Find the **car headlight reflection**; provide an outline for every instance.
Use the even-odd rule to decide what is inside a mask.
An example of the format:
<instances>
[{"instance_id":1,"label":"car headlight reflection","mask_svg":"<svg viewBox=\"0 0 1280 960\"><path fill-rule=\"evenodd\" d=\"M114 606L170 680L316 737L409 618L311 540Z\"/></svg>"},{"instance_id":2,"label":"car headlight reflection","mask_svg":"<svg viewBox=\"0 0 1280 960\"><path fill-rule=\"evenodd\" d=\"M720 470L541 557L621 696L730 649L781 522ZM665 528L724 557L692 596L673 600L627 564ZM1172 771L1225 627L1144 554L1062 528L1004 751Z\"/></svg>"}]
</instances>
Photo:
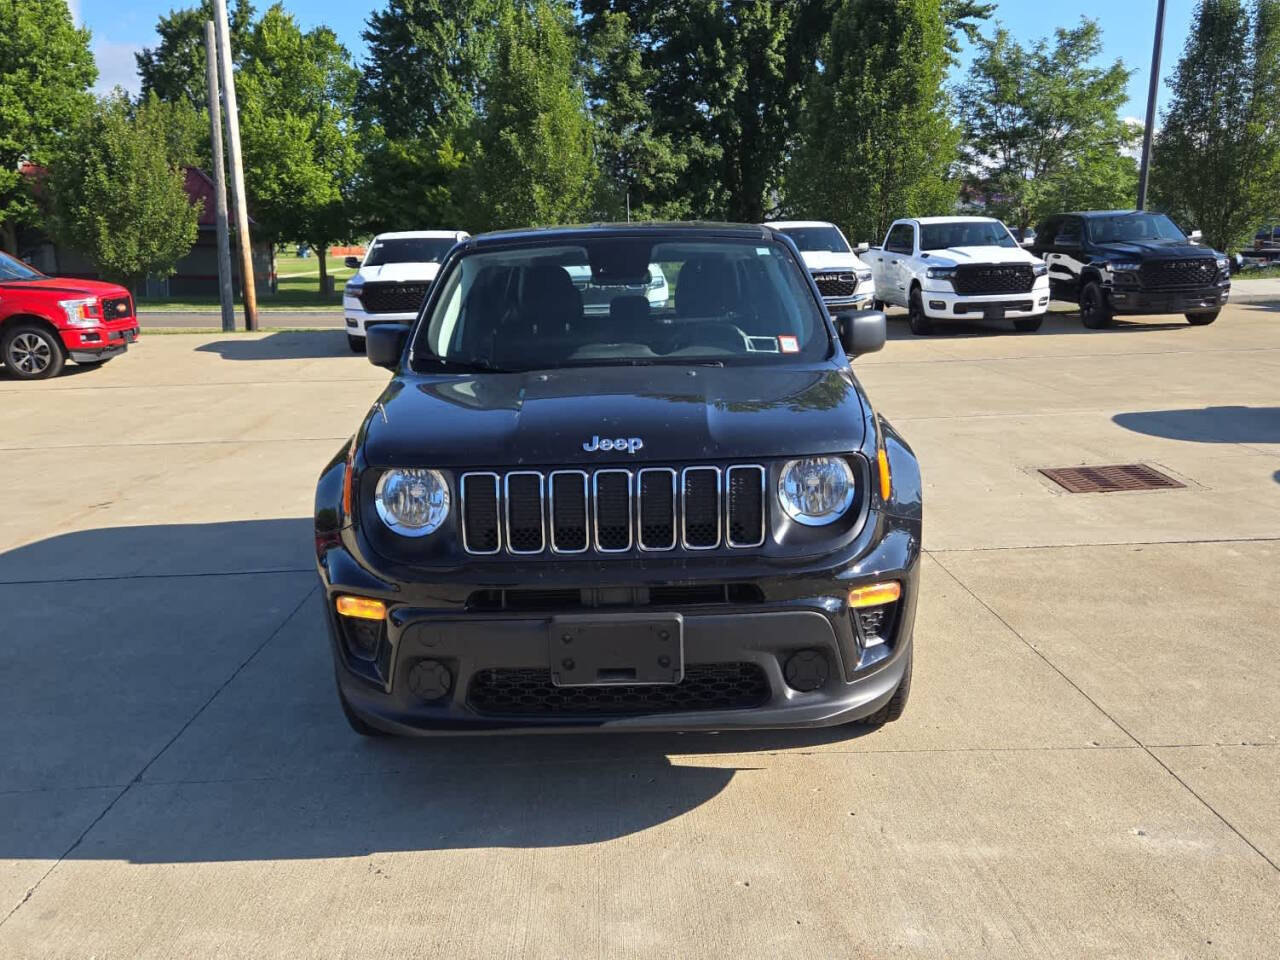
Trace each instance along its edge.
<instances>
[{"instance_id":1,"label":"car headlight reflection","mask_svg":"<svg viewBox=\"0 0 1280 960\"><path fill-rule=\"evenodd\" d=\"M449 488L442 474L436 470L413 468L388 470L379 478L375 491L375 508L383 523L393 531L404 536L417 537L428 535L438 530L448 516L450 505Z\"/></svg>"},{"instance_id":2,"label":"car headlight reflection","mask_svg":"<svg viewBox=\"0 0 1280 960\"><path fill-rule=\"evenodd\" d=\"M843 515L854 499L855 481L853 472L845 458L830 456L820 456L791 460L784 465L778 482L778 498L786 514L798 523L808 526L819 526L832 523Z\"/></svg>"}]
</instances>

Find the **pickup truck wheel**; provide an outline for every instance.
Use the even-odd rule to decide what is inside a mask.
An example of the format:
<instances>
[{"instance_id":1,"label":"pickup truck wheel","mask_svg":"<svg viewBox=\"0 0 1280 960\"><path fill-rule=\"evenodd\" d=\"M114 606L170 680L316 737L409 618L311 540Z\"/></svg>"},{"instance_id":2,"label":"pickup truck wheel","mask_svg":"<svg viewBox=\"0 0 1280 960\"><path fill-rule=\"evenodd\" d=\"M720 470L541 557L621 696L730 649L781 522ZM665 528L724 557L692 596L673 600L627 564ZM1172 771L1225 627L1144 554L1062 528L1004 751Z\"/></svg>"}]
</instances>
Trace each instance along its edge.
<instances>
[{"instance_id":1,"label":"pickup truck wheel","mask_svg":"<svg viewBox=\"0 0 1280 960\"><path fill-rule=\"evenodd\" d=\"M1113 314L1106 301L1105 293L1100 285L1095 281L1091 281L1086 284L1081 292L1079 304L1082 322L1085 327L1092 329L1099 329L1111 326L1113 319Z\"/></svg>"},{"instance_id":2,"label":"pickup truck wheel","mask_svg":"<svg viewBox=\"0 0 1280 960\"><path fill-rule=\"evenodd\" d=\"M348 334L347 339L350 350L355 353L364 353L366 350L366 338Z\"/></svg>"},{"instance_id":3,"label":"pickup truck wheel","mask_svg":"<svg viewBox=\"0 0 1280 960\"><path fill-rule=\"evenodd\" d=\"M1218 318L1220 310L1202 313L1189 313L1185 315L1188 322L1192 325L1200 326L1212 324Z\"/></svg>"},{"instance_id":4,"label":"pickup truck wheel","mask_svg":"<svg viewBox=\"0 0 1280 960\"><path fill-rule=\"evenodd\" d=\"M879 311L884 311L886 308L886 304L884 301L877 299L873 299L871 305L871 309Z\"/></svg>"},{"instance_id":5,"label":"pickup truck wheel","mask_svg":"<svg viewBox=\"0 0 1280 960\"><path fill-rule=\"evenodd\" d=\"M870 727L877 727L896 720L902 716L909 697L912 673L912 655L909 654L902 680L888 703L872 714L857 721L859 725Z\"/></svg>"},{"instance_id":6,"label":"pickup truck wheel","mask_svg":"<svg viewBox=\"0 0 1280 960\"><path fill-rule=\"evenodd\" d=\"M1034 332L1040 329L1044 320L1043 315L1038 317L1019 319L1013 320L1014 329L1019 332Z\"/></svg>"},{"instance_id":7,"label":"pickup truck wheel","mask_svg":"<svg viewBox=\"0 0 1280 960\"><path fill-rule=\"evenodd\" d=\"M921 292L917 287L911 291L909 299L908 314L909 325L913 334L923 336L933 333L933 327L924 310Z\"/></svg>"},{"instance_id":8,"label":"pickup truck wheel","mask_svg":"<svg viewBox=\"0 0 1280 960\"><path fill-rule=\"evenodd\" d=\"M20 379L35 380L55 377L62 369L66 360L61 344L56 335L43 327L32 323L18 323L6 329L0 339L0 354L9 373Z\"/></svg>"}]
</instances>

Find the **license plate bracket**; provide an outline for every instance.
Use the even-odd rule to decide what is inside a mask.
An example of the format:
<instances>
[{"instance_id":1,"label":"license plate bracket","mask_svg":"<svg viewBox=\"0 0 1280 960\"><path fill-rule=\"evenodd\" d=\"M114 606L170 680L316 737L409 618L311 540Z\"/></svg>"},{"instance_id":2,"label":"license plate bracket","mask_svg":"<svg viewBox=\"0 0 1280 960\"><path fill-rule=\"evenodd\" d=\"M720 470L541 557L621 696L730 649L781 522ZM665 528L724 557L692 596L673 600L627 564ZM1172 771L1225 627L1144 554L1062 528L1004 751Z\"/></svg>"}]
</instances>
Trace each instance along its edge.
<instances>
[{"instance_id":1,"label":"license plate bracket","mask_svg":"<svg viewBox=\"0 0 1280 960\"><path fill-rule=\"evenodd\" d=\"M1005 308L1002 306L989 306L984 308L983 317L987 320L997 320L1004 319L1005 315Z\"/></svg>"},{"instance_id":2,"label":"license plate bracket","mask_svg":"<svg viewBox=\"0 0 1280 960\"><path fill-rule=\"evenodd\" d=\"M629 684L677 684L683 679L683 618L679 615L615 614L611 616L577 615L553 617L548 626L548 659L553 683L557 686L603 686Z\"/></svg>"}]
</instances>

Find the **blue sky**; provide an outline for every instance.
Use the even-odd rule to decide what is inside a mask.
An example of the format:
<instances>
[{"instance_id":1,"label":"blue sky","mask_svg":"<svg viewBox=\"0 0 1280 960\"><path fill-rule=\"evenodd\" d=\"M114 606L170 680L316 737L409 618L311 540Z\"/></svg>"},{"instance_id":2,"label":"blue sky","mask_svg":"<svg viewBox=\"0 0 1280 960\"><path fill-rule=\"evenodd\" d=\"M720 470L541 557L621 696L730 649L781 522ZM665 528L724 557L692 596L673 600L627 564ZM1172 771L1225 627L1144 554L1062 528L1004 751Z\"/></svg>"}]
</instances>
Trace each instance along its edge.
<instances>
[{"instance_id":1,"label":"blue sky","mask_svg":"<svg viewBox=\"0 0 1280 960\"><path fill-rule=\"evenodd\" d=\"M1105 62L1120 58L1134 72L1129 85L1130 100L1124 109L1126 115L1141 118L1144 113L1157 0L1080 0L1067 4L1053 4L1040 0L1001 0L995 16L1023 43L1051 34L1056 27L1073 25L1081 15L1100 20L1103 28ZM159 16L175 6L184 6L183 0L135 0L126 4L105 0L68 0L74 15L94 33L94 49L101 75L98 89L105 91L118 83L136 93L138 84L133 57L134 52L155 42L154 26ZM285 4L304 26L329 24L358 58L363 50L360 34L367 15L382 4L343 0L285 0ZM1185 41L1195 0L1168 0L1161 75L1168 78ZM1162 82L1161 105L1168 93ZM270 0L257 0L262 9Z\"/></svg>"}]
</instances>

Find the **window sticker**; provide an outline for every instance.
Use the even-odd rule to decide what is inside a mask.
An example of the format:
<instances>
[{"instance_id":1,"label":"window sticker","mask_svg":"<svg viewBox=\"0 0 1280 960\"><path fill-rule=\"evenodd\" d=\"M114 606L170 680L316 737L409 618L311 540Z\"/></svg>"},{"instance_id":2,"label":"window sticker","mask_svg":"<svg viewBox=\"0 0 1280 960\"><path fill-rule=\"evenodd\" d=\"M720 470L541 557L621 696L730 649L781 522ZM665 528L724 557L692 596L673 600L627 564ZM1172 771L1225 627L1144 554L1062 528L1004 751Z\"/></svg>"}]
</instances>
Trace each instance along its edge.
<instances>
[{"instance_id":1,"label":"window sticker","mask_svg":"<svg viewBox=\"0 0 1280 960\"><path fill-rule=\"evenodd\" d=\"M756 247L756 254L759 256L771 256L771 250L766 247Z\"/></svg>"},{"instance_id":2,"label":"window sticker","mask_svg":"<svg viewBox=\"0 0 1280 960\"><path fill-rule=\"evenodd\" d=\"M797 337L793 335L781 335L777 338L780 349L782 353L799 353L799 346Z\"/></svg>"},{"instance_id":3,"label":"window sticker","mask_svg":"<svg viewBox=\"0 0 1280 960\"><path fill-rule=\"evenodd\" d=\"M779 353L779 348L777 338L770 336L749 336L747 339L747 348L749 352Z\"/></svg>"}]
</instances>

